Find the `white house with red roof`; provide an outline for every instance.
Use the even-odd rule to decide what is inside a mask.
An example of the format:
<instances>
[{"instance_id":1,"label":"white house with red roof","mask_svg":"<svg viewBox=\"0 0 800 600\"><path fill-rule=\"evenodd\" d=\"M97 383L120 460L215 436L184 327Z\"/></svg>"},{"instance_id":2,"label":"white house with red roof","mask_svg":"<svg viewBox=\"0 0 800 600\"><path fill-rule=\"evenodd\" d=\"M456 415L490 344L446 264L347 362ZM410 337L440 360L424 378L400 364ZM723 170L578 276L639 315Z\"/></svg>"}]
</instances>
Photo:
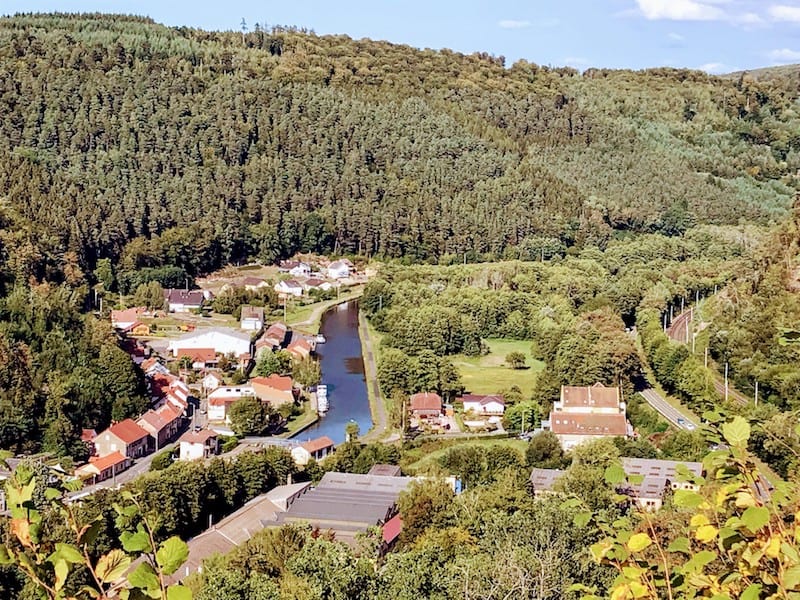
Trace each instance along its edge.
<instances>
[{"instance_id":1,"label":"white house with red roof","mask_svg":"<svg viewBox=\"0 0 800 600\"><path fill-rule=\"evenodd\" d=\"M505 403L502 395L484 395L464 394L461 399L463 403L464 413L472 412L476 416L486 415L489 416L500 416L504 414L505 408Z\"/></svg>"},{"instance_id":2,"label":"white house with red roof","mask_svg":"<svg viewBox=\"0 0 800 600\"><path fill-rule=\"evenodd\" d=\"M318 461L323 459L334 451L335 447L334 443L328 436L323 436L318 438L302 443L291 450L291 454L295 462L299 466L304 466L308 464L311 459Z\"/></svg>"},{"instance_id":3,"label":"white house with red roof","mask_svg":"<svg viewBox=\"0 0 800 600\"><path fill-rule=\"evenodd\" d=\"M552 430L565 450L569 450L586 441L606 437L621 437L632 436L633 430L626 417L626 405L621 400L619 388L605 386L599 383L592 386L562 386L560 400L555 402L548 421L542 421L542 428Z\"/></svg>"},{"instance_id":4,"label":"white house with red roof","mask_svg":"<svg viewBox=\"0 0 800 600\"><path fill-rule=\"evenodd\" d=\"M289 279L287 280L282 280L274 286L275 291L279 294L286 296L302 297L303 293L303 285L294 279Z\"/></svg>"},{"instance_id":5,"label":"white house with red roof","mask_svg":"<svg viewBox=\"0 0 800 600\"><path fill-rule=\"evenodd\" d=\"M442 412L442 400L440 396L433 392L423 392L415 394L410 397L410 409L412 416L422 421L437 422L441 416Z\"/></svg>"},{"instance_id":6,"label":"white house with red roof","mask_svg":"<svg viewBox=\"0 0 800 600\"><path fill-rule=\"evenodd\" d=\"M124 331L127 331L139 322L139 318L147 311L146 307L136 307L122 310L112 310L110 316L112 326L116 329Z\"/></svg>"},{"instance_id":7,"label":"white house with red roof","mask_svg":"<svg viewBox=\"0 0 800 600\"><path fill-rule=\"evenodd\" d=\"M207 395L208 415L208 420L220 422L226 421L229 407L238 400L244 397L257 397L254 387L248 384L240 385L220 386Z\"/></svg>"},{"instance_id":8,"label":"white house with red roof","mask_svg":"<svg viewBox=\"0 0 800 600\"><path fill-rule=\"evenodd\" d=\"M202 380L202 386L205 391L210 392L224 384L224 380L220 373L215 371L208 371L205 375Z\"/></svg>"},{"instance_id":9,"label":"white house with red roof","mask_svg":"<svg viewBox=\"0 0 800 600\"><path fill-rule=\"evenodd\" d=\"M179 439L179 460L185 461L200 460L210 457L219 453L219 435L214 431L206 429L199 431L190 431L183 434Z\"/></svg>"},{"instance_id":10,"label":"white house with red roof","mask_svg":"<svg viewBox=\"0 0 800 600\"><path fill-rule=\"evenodd\" d=\"M263 402L267 402L273 407L291 403L295 401L293 382L292 378L288 376L280 376L275 373L267 377L256 377L251 379L249 383L253 390L255 396Z\"/></svg>"},{"instance_id":11,"label":"white house with red roof","mask_svg":"<svg viewBox=\"0 0 800 600\"><path fill-rule=\"evenodd\" d=\"M75 470L75 475L80 479L92 485L111 478L129 468L132 460L118 451L101 457L91 457L89 463L80 467Z\"/></svg>"},{"instance_id":12,"label":"white house with red roof","mask_svg":"<svg viewBox=\"0 0 800 600\"><path fill-rule=\"evenodd\" d=\"M185 359L189 361L191 368L195 370L201 370L210 367L215 367L218 363L217 353L214 348L178 348L176 355L176 359L180 362Z\"/></svg>"}]
</instances>

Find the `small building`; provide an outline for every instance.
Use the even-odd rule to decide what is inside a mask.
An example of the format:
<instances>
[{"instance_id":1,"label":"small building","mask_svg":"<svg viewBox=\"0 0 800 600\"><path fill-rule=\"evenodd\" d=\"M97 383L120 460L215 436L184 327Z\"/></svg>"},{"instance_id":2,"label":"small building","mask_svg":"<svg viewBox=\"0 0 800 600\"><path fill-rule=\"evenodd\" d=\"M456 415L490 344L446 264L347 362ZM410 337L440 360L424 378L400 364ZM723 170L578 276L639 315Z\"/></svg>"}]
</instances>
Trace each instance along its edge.
<instances>
[{"instance_id":1,"label":"small building","mask_svg":"<svg viewBox=\"0 0 800 600\"><path fill-rule=\"evenodd\" d=\"M396 544L402 531L403 526L403 522L400 514L398 513L384 524L382 528L382 543L380 553L384 555L391 551Z\"/></svg>"},{"instance_id":2,"label":"small building","mask_svg":"<svg viewBox=\"0 0 800 600\"><path fill-rule=\"evenodd\" d=\"M303 286L297 281L293 279L283 280L276 284L274 288L276 292L285 296L301 297L303 294Z\"/></svg>"},{"instance_id":3,"label":"small building","mask_svg":"<svg viewBox=\"0 0 800 600\"><path fill-rule=\"evenodd\" d=\"M260 331L264 325L264 307L259 307L246 305L241 307L240 327L242 330L253 331Z\"/></svg>"},{"instance_id":4,"label":"small building","mask_svg":"<svg viewBox=\"0 0 800 600\"><path fill-rule=\"evenodd\" d=\"M132 419L126 419L113 425L98 435L94 440L98 456L103 457L118 451L124 456L134 459L146 455L148 451L148 432L135 423Z\"/></svg>"},{"instance_id":5,"label":"small building","mask_svg":"<svg viewBox=\"0 0 800 600\"><path fill-rule=\"evenodd\" d=\"M555 402L548 420L542 422L542 428L552 430L558 438L564 450L569 450L586 441L603 437L618 437L631 436L634 430L627 421L625 403L621 401L619 388L606 386L598 383L592 386L562 386L559 401Z\"/></svg>"},{"instance_id":6,"label":"small building","mask_svg":"<svg viewBox=\"0 0 800 600\"><path fill-rule=\"evenodd\" d=\"M294 277L307 277L311 274L312 268L306 263L302 262L298 262L298 264L289 269L288 273Z\"/></svg>"},{"instance_id":7,"label":"small building","mask_svg":"<svg viewBox=\"0 0 800 600\"><path fill-rule=\"evenodd\" d=\"M477 395L469 394L462 397L464 413L471 412L478 416L482 415L493 416L500 416L504 414L505 408L505 403L502 395Z\"/></svg>"},{"instance_id":8,"label":"small building","mask_svg":"<svg viewBox=\"0 0 800 600\"><path fill-rule=\"evenodd\" d=\"M318 461L323 459L334 451L335 447L334 443L327 435L322 437L303 443L291 450L291 454L297 465L304 466L312 459Z\"/></svg>"},{"instance_id":9,"label":"small building","mask_svg":"<svg viewBox=\"0 0 800 600\"><path fill-rule=\"evenodd\" d=\"M410 397L410 410L412 415L422 421L426 421L430 422L438 420L442 413L442 402L441 398L438 394L431 392L416 393Z\"/></svg>"},{"instance_id":10,"label":"small building","mask_svg":"<svg viewBox=\"0 0 800 600\"><path fill-rule=\"evenodd\" d=\"M260 401L269 403L274 408L286 404L294 403L295 399L293 388L293 381L291 377L273 374L267 377L256 377L250 380L249 383L254 394Z\"/></svg>"},{"instance_id":11,"label":"small building","mask_svg":"<svg viewBox=\"0 0 800 600\"><path fill-rule=\"evenodd\" d=\"M184 433L179 439L179 460L186 461L199 460L208 458L219 453L220 447L218 434L214 431L207 429L199 431L192 431Z\"/></svg>"},{"instance_id":12,"label":"small building","mask_svg":"<svg viewBox=\"0 0 800 600\"><path fill-rule=\"evenodd\" d=\"M402 472L400 467L396 465L386 464L374 464L370 469L367 474L372 475L387 476L398 477L402 475Z\"/></svg>"},{"instance_id":13,"label":"small building","mask_svg":"<svg viewBox=\"0 0 800 600\"><path fill-rule=\"evenodd\" d=\"M649 511L658 510L662 507L665 493L668 489L674 490L683 489L696 491L698 486L689 481L682 481L678 473L681 464L689 473L697 477L702 477L703 469L702 463L651 459L629 458L621 458L623 469L630 480L633 475L642 481L631 482L625 491L634 499L640 509Z\"/></svg>"},{"instance_id":14,"label":"small building","mask_svg":"<svg viewBox=\"0 0 800 600\"><path fill-rule=\"evenodd\" d=\"M350 276L353 264L345 260L338 260L330 263L326 270L327 276L333 279L342 279L347 278Z\"/></svg>"},{"instance_id":15,"label":"small building","mask_svg":"<svg viewBox=\"0 0 800 600\"><path fill-rule=\"evenodd\" d=\"M139 321L139 317L147 311L146 307L136 307L122 310L112 310L110 314L112 327L118 330L125 331L129 330Z\"/></svg>"},{"instance_id":16,"label":"small building","mask_svg":"<svg viewBox=\"0 0 800 600\"><path fill-rule=\"evenodd\" d=\"M533 468L530 478L530 481L535 497L540 497L555 494L554 486L556 481L566 472L564 470L556 469L551 469Z\"/></svg>"},{"instance_id":17,"label":"small building","mask_svg":"<svg viewBox=\"0 0 800 600\"><path fill-rule=\"evenodd\" d=\"M173 289L172 288L164 290L165 303L169 312L180 313L195 311L201 309L205 300L205 295L203 291L198 289L193 290Z\"/></svg>"},{"instance_id":18,"label":"small building","mask_svg":"<svg viewBox=\"0 0 800 600\"><path fill-rule=\"evenodd\" d=\"M247 276L242 280L242 284L247 291L256 292L263 288L268 287L269 283L265 280L261 278L251 276Z\"/></svg>"},{"instance_id":19,"label":"small building","mask_svg":"<svg viewBox=\"0 0 800 600\"><path fill-rule=\"evenodd\" d=\"M208 392L212 391L224 384L224 380L221 375L217 372L213 371L208 371L202 380L202 386L205 391Z\"/></svg>"},{"instance_id":20,"label":"small building","mask_svg":"<svg viewBox=\"0 0 800 600\"><path fill-rule=\"evenodd\" d=\"M309 358L313 349L311 343L304 338L295 335L292 341L285 350L290 353L294 359L301 361Z\"/></svg>"},{"instance_id":21,"label":"small building","mask_svg":"<svg viewBox=\"0 0 800 600\"><path fill-rule=\"evenodd\" d=\"M327 291L333 288L333 285L329 282L325 281L321 279L312 277L303 282L303 287L306 292L310 292L314 290Z\"/></svg>"},{"instance_id":22,"label":"small building","mask_svg":"<svg viewBox=\"0 0 800 600\"><path fill-rule=\"evenodd\" d=\"M274 351L280 349L285 346L289 331L286 325L280 322L276 322L269 326L262 336L258 339L255 345L256 349L256 355L258 355L264 350L269 350Z\"/></svg>"},{"instance_id":23,"label":"small building","mask_svg":"<svg viewBox=\"0 0 800 600\"><path fill-rule=\"evenodd\" d=\"M251 350L251 337L248 332L220 327L216 328L201 329L184 335L169 342L169 349L175 357L180 349L213 349L216 354L227 355L231 353L238 358L243 354L249 354Z\"/></svg>"},{"instance_id":24,"label":"small building","mask_svg":"<svg viewBox=\"0 0 800 600\"><path fill-rule=\"evenodd\" d=\"M222 386L217 388L208 394L207 400L208 410L208 419L211 421L217 421L221 422L226 420L229 407L238 400L244 397L256 397L255 391L252 385L239 385L237 386Z\"/></svg>"},{"instance_id":25,"label":"small building","mask_svg":"<svg viewBox=\"0 0 800 600\"><path fill-rule=\"evenodd\" d=\"M150 325L137 321L126 332L133 336L146 336L150 335L151 331Z\"/></svg>"},{"instance_id":26,"label":"small building","mask_svg":"<svg viewBox=\"0 0 800 600\"><path fill-rule=\"evenodd\" d=\"M199 371L211 367L216 367L218 363L217 355L214 348L179 348L176 353L176 358L179 363L186 359L189 363L192 369Z\"/></svg>"},{"instance_id":27,"label":"small building","mask_svg":"<svg viewBox=\"0 0 800 600\"><path fill-rule=\"evenodd\" d=\"M137 421L137 425L146 431L150 435L149 450L153 450L157 451L171 441L175 436L180 428L182 415L182 411L168 403L155 410L149 410L142 415Z\"/></svg>"},{"instance_id":28,"label":"small building","mask_svg":"<svg viewBox=\"0 0 800 600\"><path fill-rule=\"evenodd\" d=\"M80 479L92 485L112 478L129 468L132 460L118 451L116 451L101 457L91 457L89 463L80 467L75 470L75 475Z\"/></svg>"}]
</instances>

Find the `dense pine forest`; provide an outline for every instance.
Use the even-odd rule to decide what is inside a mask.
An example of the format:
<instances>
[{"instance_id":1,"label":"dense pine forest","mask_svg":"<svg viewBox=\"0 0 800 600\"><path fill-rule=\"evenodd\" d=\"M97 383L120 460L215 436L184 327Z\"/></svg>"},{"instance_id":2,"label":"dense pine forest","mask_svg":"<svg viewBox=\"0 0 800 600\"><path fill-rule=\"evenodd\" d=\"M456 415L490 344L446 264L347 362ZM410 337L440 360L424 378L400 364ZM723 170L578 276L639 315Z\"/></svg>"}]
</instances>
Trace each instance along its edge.
<instances>
[{"instance_id":1,"label":"dense pine forest","mask_svg":"<svg viewBox=\"0 0 800 600\"><path fill-rule=\"evenodd\" d=\"M189 276L253 257L268 261L303 250L348 252L425 261L451 254L517 256L548 237L570 246L599 245L624 232L680 234L695 223L775 222L786 216L800 166L800 119L792 106L797 95L797 78L776 82L720 79L697 72L661 69L644 72L554 69L522 61L510 66L500 57L416 50L409 47L280 29L239 34L164 27L142 18L90 15L16 16L0 20L0 150L0 185L6 222L14 225L4 244L14 248L13 274L40 278L62 267L68 250L86 274L92 272L99 258L110 257L122 272L164 265L185 269Z\"/></svg>"},{"instance_id":2,"label":"dense pine forest","mask_svg":"<svg viewBox=\"0 0 800 600\"><path fill-rule=\"evenodd\" d=\"M800 195L800 82L796 68L718 77L695 71L662 68L643 71L555 68L483 54L464 55L258 24L245 33L165 27L140 16L53 14L0 18L0 449L21 453L47 451L60 458L86 459L80 431L139 414L148 403L144 378L108 324L89 313L94 294L128 295L151 281L174 287L225 266L253 260L268 264L304 251L379 260L378 274L365 287L360 306L380 338L377 375L396 426L409 393L434 390L449 398L465 390L452 357L483 355L489 337L525 342L543 368L530 395L506 389L511 427L545 418L563 383L621 385L639 440L598 441L565 454L550 432L506 446L462 445L427 439L391 445L347 441L324 463L298 472L287 452L271 450L203 464L176 464L75 504L68 516L92 524L91 541L79 541L89 562L136 547L130 533L150 519L153 545L194 534L290 476L317 481L325 469L365 473L376 463L399 464L407 475L459 475L466 490L458 496L437 481L421 482L399 500L405 529L394 552L382 557L372 530L353 548L303 526L266 530L231 552L213 559L187 583L198 600L548 598L645 597L693 597L766 598L779 590L800 593L796 489L800 474L800 344ZM9 482L14 520L0 519L0 597L41 598L22 561L7 567L8 553L43 549L35 569L45 582L60 579L58 560L72 533L44 486L48 473L41 465L28 465ZM620 456L700 461L705 455L707 477L693 497L668 498L663 511L643 516L617 493ZM632 393L645 375L708 422L694 431L674 431ZM662 326L670 309L703 298L709 359L667 338ZM731 381L749 395L760 382L761 404L724 404L712 381L722 363L729 364ZM561 498L534 499L527 478L534 467L565 469ZM785 480L764 518L751 452ZM93 583L86 569L76 567L62 583L78 597ZM36 517L31 540L18 525Z\"/></svg>"}]
</instances>

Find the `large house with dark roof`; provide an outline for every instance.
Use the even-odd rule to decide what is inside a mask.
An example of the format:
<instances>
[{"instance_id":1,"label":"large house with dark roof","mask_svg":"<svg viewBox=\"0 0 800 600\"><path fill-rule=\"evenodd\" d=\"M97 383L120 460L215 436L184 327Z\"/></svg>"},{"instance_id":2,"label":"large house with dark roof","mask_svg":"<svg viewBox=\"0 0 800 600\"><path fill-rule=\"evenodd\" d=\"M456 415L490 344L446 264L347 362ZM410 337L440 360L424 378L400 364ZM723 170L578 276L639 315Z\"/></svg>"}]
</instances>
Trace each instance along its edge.
<instances>
[{"instance_id":1,"label":"large house with dark roof","mask_svg":"<svg viewBox=\"0 0 800 600\"><path fill-rule=\"evenodd\" d=\"M169 312L188 312L201 309L205 300L205 293L201 290L195 290L173 289L172 288L164 290L165 302Z\"/></svg>"}]
</instances>

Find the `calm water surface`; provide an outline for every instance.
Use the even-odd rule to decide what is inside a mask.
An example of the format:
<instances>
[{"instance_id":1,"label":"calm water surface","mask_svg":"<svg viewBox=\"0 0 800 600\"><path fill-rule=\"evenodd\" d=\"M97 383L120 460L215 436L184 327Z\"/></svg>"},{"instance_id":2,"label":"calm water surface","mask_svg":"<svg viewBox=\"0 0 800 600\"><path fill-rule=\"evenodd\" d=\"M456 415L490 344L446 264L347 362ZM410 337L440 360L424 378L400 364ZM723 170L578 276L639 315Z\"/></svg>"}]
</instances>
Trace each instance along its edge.
<instances>
[{"instance_id":1,"label":"calm water surface","mask_svg":"<svg viewBox=\"0 0 800 600\"><path fill-rule=\"evenodd\" d=\"M337 444L344 442L346 424L352 419L359 424L361 435L365 435L372 425L365 379L360 338L358 334L358 302L352 301L333 308L323 315L320 330L328 342L317 346L322 372L322 383L328 385L329 411L315 425L298 435L295 439L302 441L325 435L329 437Z\"/></svg>"}]
</instances>

